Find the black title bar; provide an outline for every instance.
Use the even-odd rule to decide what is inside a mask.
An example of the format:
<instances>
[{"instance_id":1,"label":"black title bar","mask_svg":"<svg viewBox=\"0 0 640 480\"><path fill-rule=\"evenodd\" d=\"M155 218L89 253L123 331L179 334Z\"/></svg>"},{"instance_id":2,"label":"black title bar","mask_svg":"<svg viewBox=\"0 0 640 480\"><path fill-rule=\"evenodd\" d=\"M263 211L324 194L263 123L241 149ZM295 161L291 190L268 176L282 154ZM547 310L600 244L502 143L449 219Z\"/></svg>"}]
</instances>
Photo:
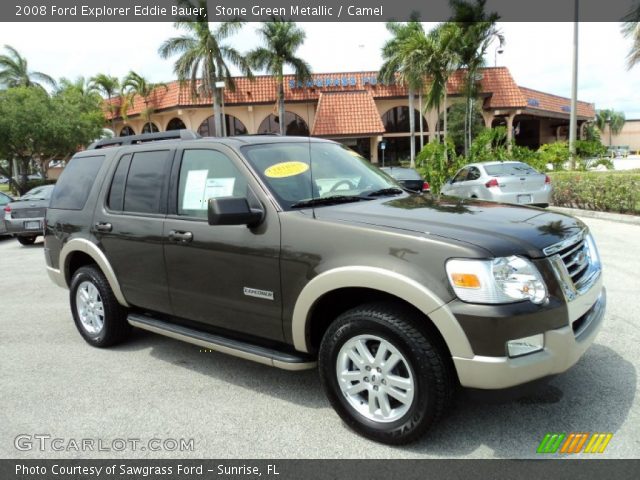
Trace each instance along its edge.
<instances>
[{"instance_id":1,"label":"black title bar","mask_svg":"<svg viewBox=\"0 0 640 480\"><path fill-rule=\"evenodd\" d=\"M405 21L414 13L418 13L421 21L436 22L449 20L452 11L448 0L264 0L207 0L207 17L210 22L223 21L238 18L251 22L267 21L274 16L301 22L333 22L337 21L356 22L383 22L391 20ZM175 22L179 16L196 17L199 10L181 10L175 0L3 0L0 4L0 22ZM501 21L516 22L575 21L575 0L487 0L485 11L499 13ZM577 0L579 4L579 22L618 22L634 8L639 8L639 0ZM192 0L194 7L198 6L197 0Z\"/></svg>"}]
</instances>

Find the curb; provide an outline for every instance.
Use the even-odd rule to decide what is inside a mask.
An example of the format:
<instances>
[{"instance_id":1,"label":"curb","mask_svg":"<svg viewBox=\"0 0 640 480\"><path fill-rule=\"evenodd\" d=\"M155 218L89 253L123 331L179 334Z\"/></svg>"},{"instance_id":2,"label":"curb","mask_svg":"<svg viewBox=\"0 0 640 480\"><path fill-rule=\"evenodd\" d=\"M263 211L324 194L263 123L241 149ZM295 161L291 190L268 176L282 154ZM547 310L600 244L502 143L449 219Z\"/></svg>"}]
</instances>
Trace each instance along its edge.
<instances>
[{"instance_id":1,"label":"curb","mask_svg":"<svg viewBox=\"0 0 640 480\"><path fill-rule=\"evenodd\" d=\"M599 219L604 220L635 225L640 225L640 216L623 214L608 212L596 211L573 208L550 206L547 209L554 211L574 216Z\"/></svg>"}]
</instances>

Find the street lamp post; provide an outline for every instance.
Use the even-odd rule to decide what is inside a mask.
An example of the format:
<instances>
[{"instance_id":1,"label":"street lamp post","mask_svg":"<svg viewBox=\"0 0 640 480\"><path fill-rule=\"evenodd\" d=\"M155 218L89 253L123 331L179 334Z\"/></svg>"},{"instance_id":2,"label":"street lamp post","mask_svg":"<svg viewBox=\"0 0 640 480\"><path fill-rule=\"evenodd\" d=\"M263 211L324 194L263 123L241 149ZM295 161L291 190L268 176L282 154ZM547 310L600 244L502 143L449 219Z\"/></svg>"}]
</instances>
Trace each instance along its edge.
<instances>
[{"instance_id":1,"label":"street lamp post","mask_svg":"<svg viewBox=\"0 0 640 480\"><path fill-rule=\"evenodd\" d=\"M572 61L572 76L571 97L571 101L569 141L570 165L573 170L575 168L576 150L577 111L577 94L578 72L578 26L579 4L579 0L574 0L574 23L573 38Z\"/></svg>"},{"instance_id":2,"label":"street lamp post","mask_svg":"<svg viewBox=\"0 0 640 480\"><path fill-rule=\"evenodd\" d=\"M224 96L225 82L223 81L219 81L215 82L215 88L216 88L221 90L222 110L222 136L225 137L227 136L226 120L225 109Z\"/></svg>"}]
</instances>

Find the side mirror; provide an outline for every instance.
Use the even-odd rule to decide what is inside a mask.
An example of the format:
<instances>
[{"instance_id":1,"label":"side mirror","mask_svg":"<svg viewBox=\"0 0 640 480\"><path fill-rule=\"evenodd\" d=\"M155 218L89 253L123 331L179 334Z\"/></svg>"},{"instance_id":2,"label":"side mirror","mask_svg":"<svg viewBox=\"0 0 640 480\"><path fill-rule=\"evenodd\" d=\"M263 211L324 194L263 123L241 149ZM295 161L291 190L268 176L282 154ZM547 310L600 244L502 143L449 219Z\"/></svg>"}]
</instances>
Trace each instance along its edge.
<instances>
[{"instance_id":1,"label":"side mirror","mask_svg":"<svg viewBox=\"0 0 640 480\"><path fill-rule=\"evenodd\" d=\"M246 197L224 197L222 198L210 198L208 201L208 221L209 225L245 225L252 227L259 225L264 218L264 210L261 208L251 208Z\"/></svg>"}]
</instances>

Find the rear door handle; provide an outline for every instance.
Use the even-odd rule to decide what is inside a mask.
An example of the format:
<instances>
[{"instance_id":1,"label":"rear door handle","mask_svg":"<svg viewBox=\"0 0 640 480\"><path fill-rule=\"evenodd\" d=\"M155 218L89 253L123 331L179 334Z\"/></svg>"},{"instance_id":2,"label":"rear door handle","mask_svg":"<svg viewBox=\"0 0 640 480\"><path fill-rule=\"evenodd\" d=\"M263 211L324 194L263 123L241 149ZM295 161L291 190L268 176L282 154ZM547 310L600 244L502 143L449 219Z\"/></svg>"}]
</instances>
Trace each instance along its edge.
<instances>
[{"instance_id":1,"label":"rear door handle","mask_svg":"<svg viewBox=\"0 0 640 480\"><path fill-rule=\"evenodd\" d=\"M193 240L193 236L192 232L171 230L169 233L169 238L170 240L182 243L188 243L192 241Z\"/></svg>"},{"instance_id":2,"label":"rear door handle","mask_svg":"<svg viewBox=\"0 0 640 480\"><path fill-rule=\"evenodd\" d=\"M95 226L96 230L100 232L111 232L112 230L112 224L110 223L103 222L99 222L95 224Z\"/></svg>"}]
</instances>

